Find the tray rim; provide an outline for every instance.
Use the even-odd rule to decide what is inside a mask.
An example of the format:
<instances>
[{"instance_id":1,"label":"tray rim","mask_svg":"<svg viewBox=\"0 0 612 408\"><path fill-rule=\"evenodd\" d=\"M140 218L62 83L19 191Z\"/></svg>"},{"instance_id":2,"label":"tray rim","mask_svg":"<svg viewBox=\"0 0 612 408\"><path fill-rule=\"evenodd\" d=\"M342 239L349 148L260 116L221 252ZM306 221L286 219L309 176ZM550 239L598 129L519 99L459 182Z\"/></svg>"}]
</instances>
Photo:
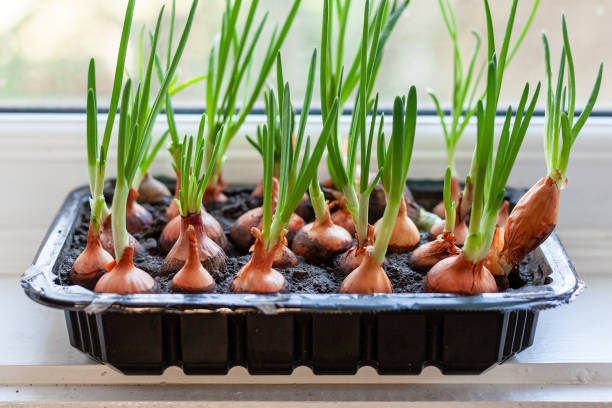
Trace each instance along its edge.
<instances>
[{"instance_id":1,"label":"tray rim","mask_svg":"<svg viewBox=\"0 0 612 408\"><path fill-rule=\"evenodd\" d=\"M584 288L584 283L578 276L572 263L555 231L534 253L537 263L548 271L552 283L540 286L527 286L516 290L471 296L427 293L403 294L350 295L337 293L329 294L295 294L291 293L267 294L139 294L132 295L98 294L77 286L66 286L55 284L53 270L72 231L81 204L88 199L89 187L83 186L72 190L65 200L43 240L31 266L23 274L19 282L28 297L41 304L65 310L84 310L89 313L112 311L132 313L158 312L179 313L209 313L213 312L234 313L257 311L269 314L295 312L350 313L388 311L502 311L526 309L547 309L571 302ZM421 182L425 180L408 180L408 182Z\"/></svg>"}]
</instances>

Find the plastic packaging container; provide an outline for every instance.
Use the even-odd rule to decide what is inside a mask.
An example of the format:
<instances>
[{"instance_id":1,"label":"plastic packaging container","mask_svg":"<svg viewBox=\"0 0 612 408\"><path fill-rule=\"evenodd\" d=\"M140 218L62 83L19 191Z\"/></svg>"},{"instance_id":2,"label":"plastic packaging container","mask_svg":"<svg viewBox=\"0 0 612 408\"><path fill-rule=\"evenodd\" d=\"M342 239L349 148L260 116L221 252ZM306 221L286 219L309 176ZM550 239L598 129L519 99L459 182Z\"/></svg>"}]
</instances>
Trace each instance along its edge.
<instances>
[{"instance_id":1,"label":"plastic packaging container","mask_svg":"<svg viewBox=\"0 0 612 408\"><path fill-rule=\"evenodd\" d=\"M54 271L72 234L79 208L88 198L88 188L81 188L70 193L47 234L32 265L22 276L21 284L26 294L38 303L64 310L71 345L100 362L107 363L126 374L160 374L169 366L180 366L186 374L223 374L236 365L245 366L252 374L289 374L298 365L310 366L316 374L353 374L363 365L373 366L381 374L419 374L424 366L435 365L445 374L477 374L523 350L533 343L539 311L569 302L582 290L583 286L556 234L552 234L532 255L546 277L546 285L524 287L499 293L470 296L419 293L413 294L357 295L333 294L286 294L264 295L212 294L193 295L171 294L148 294L128 295L96 294L76 286L60 286ZM441 196L440 183L416 182L410 186L416 198Z\"/></svg>"}]
</instances>

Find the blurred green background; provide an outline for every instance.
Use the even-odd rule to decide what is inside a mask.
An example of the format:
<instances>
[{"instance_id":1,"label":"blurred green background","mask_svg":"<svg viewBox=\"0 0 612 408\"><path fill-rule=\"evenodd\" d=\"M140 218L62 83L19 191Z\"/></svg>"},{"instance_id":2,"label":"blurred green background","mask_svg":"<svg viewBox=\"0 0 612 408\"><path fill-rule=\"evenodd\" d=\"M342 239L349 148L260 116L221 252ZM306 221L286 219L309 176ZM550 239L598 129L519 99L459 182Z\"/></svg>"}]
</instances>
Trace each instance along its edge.
<instances>
[{"instance_id":1,"label":"blurred green background","mask_svg":"<svg viewBox=\"0 0 612 408\"><path fill-rule=\"evenodd\" d=\"M83 107L85 103L86 71L89 58L96 57L100 106L107 106L126 0L0 0L0 107ZM542 0L538 13L521 49L507 72L502 95L502 105L517 103L524 81L544 80L543 51L540 32L547 31L553 50L553 62L557 65L561 42L561 11L566 10L577 71L578 105L582 105L590 91L599 61L607 63L597 109L612 107L612 87L607 86L606 71L612 68L612 50L608 43L612 37L612 0ZM389 105L395 95L407 91L409 85L415 84L420 92L420 108L432 108L431 100L423 92L428 88L435 89L445 106L449 106L452 77L452 48L436 0L412 0L389 41L377 85L383 101ZM303 91L308 61L313 49L319 45L322 0L303 0L299 14L282 50L286 79L291 82L294 100L298 100ZM181 79L185 80L203 73L211 43L219 27L225 0L201 0L190 39L180 67ZM468 29L474 27L484 32L484 11L481 0L454 0L462 46L467 53L473 48L473 38ZM139 0L136 6L128 63L128 71L136 72L138 33L144 24L152 25L162 4L171 5L170 0ZM275 23L281 23L292 2L288 0L260 0L260 17L266 9L271 13L262 37L267 41ZM363 0L353 0L347 37L347 55L352 56L360 34ZM176 97L176 106L200 108L204 106L203 87L201 83ZM497 40L500 42L511 0L493 0L492 10L497 30ZM533 0L520 0L515 37L524 24ZM181 27L191 1L177 0L178 31ZM263 53L260 47L256 60L260 60Z\"/></svg>"}]
</instances>

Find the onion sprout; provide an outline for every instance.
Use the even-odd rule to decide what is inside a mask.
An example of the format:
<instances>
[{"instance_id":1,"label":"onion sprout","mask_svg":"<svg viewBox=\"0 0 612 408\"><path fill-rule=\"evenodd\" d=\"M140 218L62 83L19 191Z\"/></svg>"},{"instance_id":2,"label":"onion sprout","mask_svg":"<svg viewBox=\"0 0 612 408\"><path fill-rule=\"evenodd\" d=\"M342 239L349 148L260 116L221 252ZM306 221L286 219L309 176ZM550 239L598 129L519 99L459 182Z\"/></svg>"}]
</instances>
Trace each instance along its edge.
<instances>
[{"instance_id":1,"label":"onion sprout","mask_svg":"<svg viewBox=\"0 0 612 408\"><path fill-rule=\"evenodd\" d=\"M525 110L529 94L529 85L526 84L513 122L511 106L507 111L495 159L493 159L494 131L494 124L500 85L497 75L498 69L494 53L493 58L488 66L487 81L487 90L485 102L479 101L477 105L476 115L478 122L477 141L471 168L470 175L474 188L473 198L468 235L464 247L464 255L475 263L484 259L491 245L496 226L498 210L504 199L506 184L535 108L540 89L539 83L526 110Z\"/></svg>"},{"instance_id":2,"label":"onion sprout","mask_svg":"<svg viewBox=\"0 0 612 408\"><path fill-rule=\"evenodd\" d=\"M549 44L546 34L542 35L545 52L546 72L548 88L546 108L546 124L544 142L545 157L548 175L554 179L560 188L564 186L566 173L571 149L578 135L591 113L597 99L602 79L603 63L600 64L592 90L586 105L579 116L575 121L575 98L576 92L574 62L571 50L565 15L562 14L563 45L556 86L553 88ZM564 73L567 65L567 83L565 83ZM558 139L561 134L561 141Z\"/></svg>"},{"instance_id":3,"label":"onion sprout","mask_svg":"<svg viewBox=\"0 0 612 408\"><path fill-rule=\"evenodd\" d=\"M383 165L383 173L387 182L387 198L388 203L383 214L381 225L376 237L372 258L376 264L382 265L403 197L406 179L411 159L414 142L417 112L417 99L416 88L412 85L405 103L402 98L396 96L393 112L393 130L389 145Z\"/></svg>"},{"instance_id":4,"label":"onion sprout","mask_svg":"<svg viewBox=\"0 0 612 408\"><path fill-rule=\"evenodd\" d=\"M163 13L163 8L159 13L152 42L150 55L146 67L144 82L138 85L132 104L131 102L131 81L129 77L124 87L121 108L118 140L117 169L117 180L113 202L112 224L113 230L113 239L116 259L120 259L125 249L129 244L125 216L125 210L129 190L133 183L138 169L149 145L152 131L157 115L164 100L170 84L170 80L174 75L185 47L192 24L198 0L193 0L187 21L181 38L164 79L151 108L148 109L151 90L152 73Z\"/></svg>"},{"instance_id":5,"label":"onion sprout","mask_svg":"<svg viewBox=\"0 0 612 408\"><path fill-rule=\"evenodd\" d=\"M544 142L545 159L548 175L537 182L519 201L510 214L504 233L503 246L499 258L499 268L508 275L525 257L529 253L540 245L553 231L557 222L561 192L567 182L566 173L572 146L591 113L597 98L602 80L603 63L599 68L592 91L585 108L575 121L575 83L574 62L571 50L565 15L562 16L563 45L556 84L553 85L549 45L546 35L543 35L548 93L547 97ZM567 83L565 77L567 67Z\"/></svg>"},{"instance_id":6,"label":"onion sprout","mask_svg":"<svg viewBox=\"0 0 612 408\"><path fill-rule=\"evenodd\" d=\"M255 0L251 1L245 24L241 33L236 24L243 0L227 0L222 19L221 33L216 37L209 54L206 82L206 108L209 119L205 144L205 164L211 160L214 146L221 143L221 151L215 162L214 172L208 185L218 197L213 196L213 200L222 200L218 186L221 182L220 177L226 151L231 141L242 125L257 99L297 13L301 0L294 0L292 7L280 30L276 26L269 41L265 55L254 84L247 92L246 104L238 110L236 105L239 91L247 70L251 66L255 48L259 41L262 30L267 21L267 12L262 19L249 39L259 1ZM225 132L219 134L217 130L225 124ZM230 77L224 78L228 72Z\"/></svg>"},{"instance_id":7,"label":"onion sprout","mask_svg":"<svg viewBox=\"0 0 612 408\"><path fill-rule=\"evenodd\" d=\"M252 232L256 238L251 259L241 270L234 279L232 286L233 292L275 292L281 290L284 285L284 278L272 268L274 261L286 247L284 236L292 215L310 184L315 174L330 137L332 127L337 118L338 102L334 101L333 107L313 150L310 152L310 137L305 138L305 130L312 96L316 63L316 49L311 59L306 91L297 129L294 146L291 131L294 121L289 84L285 83L279 96L281 148L280 171L278 182L278 196L275 207L273 202L274 166L274 152L275 148L274 133L276 113L276 98L273 90L268 91L266 97L266 109L267 119L261 130L264 173L263 182L263 207L262 230L253 227ZM282 73L281 60L277 56L277 74Z\"/></svg>"},{"instance_id":8,"label":"onion sprout","mask_svg":"<svg viewBox=\"0 0 612 408\"><path fill-rule=\"evenodd\" d=\"M459 45L458 31L454 8L449 0L438 0L444 23L453 44L453 53L454 57L453 76L452 104L450 113L451 119L450 125L447 124L437 96L433 90L428 91L433 101L441 123L445 139L447 152L447 165L451 167L452 175L456 177L455 152L457 144L470 120L475 113L474 99L477 93L486 64L476 73L475 68L481 46L481 34L475 29L470 30L475 38L475 44L465 74L462 54ZM535 0L528 18L524 27L509 53L510 38L518 4L518 0L513 0L513 4L509 15L502 49L499 55L497 77L500 86L504 70L509 65L519 48L526 34L530 27L539 6L540 0ZM485 3L488 18L490 18L488 3ZM491 54L489 49L488 62L491 58ZM492 35L492 30L488 33Z\"/></svg>"},{"instance_id":9,"label":"onion sprout","mask_svg":"<svg viewBox=\"0 0 612 408\"><path fill-rule=\"evenodd\" d=\"M369 27L369 0L365 6L361 42L359 87L348 136L348 148L346 164L342 156L339 139L337 131L333 133L328 146L328 161L330 173L335 186L344 194L347 206L355 224L358 242L358 248L362 248L368 237L369 224L368 219L369 198L381 175L381 170L370 183L370 162L376 124L378 103L378 95L371 103L367 100L370 84L374 82L377 56L379 51L379 43L386 2L381 2L374 17L373 28L373 37L368 51ZM326 88L326 84L322 82L321 87L322 115L325 122L329 117L325 100L329 98ZM326 53L322 53L321 74L328 72L328 61ZM369 132L366 128L366 116L371 106L373 109ZM359 149L360 168L359 187L355 176ZM341 95L343 87L341 74L336 95ZM382 132L383 115L380 125L378 135ZM323 38L326 37L326 28L324 23ZM322 46L327 42L323 39Z\"/></svg>"},{"instance_id":10,"label":"onion sprout","mask_svg":"<svg viewBox=\"0 0 612 408\"><path fill-rule=\"evenodd\" d=\"M331 106L336 95L336 91L342 82L346 31L351 0L336 0L336 10L334 14L334 0L324 0L321 49L323 55L327 55L325 65L325 71L323 71L323 58L321 62L321 87L325 89L327 97L322 102L322 110L326 111L328 106ZM399 2L395 0L389 9L388 0L382 0L376 9L376 14L381 13L381 25L377 27L377 20L373 19L368 28L368 41L372 42L377 36L376 58L371 63L375 78L379 70L382 60L385 46L398 20L410 2L410 0L403 0ZM340 113L342 108L359 83L361 75L361 48L364 45L360 44L358 48L348 71L345 76L339 99ZM335 55L333 55L332 36L334 21L338 27L338 35L336 40ZM375 81L373 79L368 87L368 100L372 92ZM370 13L374 2L366 5L366 12Z\"/></svg>"}]
</instances>

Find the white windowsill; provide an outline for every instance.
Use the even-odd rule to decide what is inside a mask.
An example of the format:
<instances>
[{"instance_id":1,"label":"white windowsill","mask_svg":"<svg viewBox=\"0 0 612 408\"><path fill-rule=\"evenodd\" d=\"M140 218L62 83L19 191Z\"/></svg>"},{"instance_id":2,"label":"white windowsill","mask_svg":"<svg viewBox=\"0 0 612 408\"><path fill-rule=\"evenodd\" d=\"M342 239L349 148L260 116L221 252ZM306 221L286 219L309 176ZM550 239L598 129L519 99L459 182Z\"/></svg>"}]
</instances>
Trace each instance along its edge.
<instances>
[{"instance_id":1,"label":"white windowsill","mask_svg":"<svg viewBox=\"0 0 612 408\"><path fill-rule=\"evenodd\" d=\"M580 275L587 282L588 288L573 304L541 313L534 345L516 357L480 376L442 376L436 368L429 367L419 376L378 376L372 368L362 368L356 376L314 376L308 368L300 367L290 376L249 376L243 368L233 368L228 376L185 376L177 367L170 368L160 377L126 377L106 366L95 363L69 346L63 313L40 306L26 298L18 285L18 277L30 263L52 219L69 190L86 183L83 115L35 115L0 115L0 172L5 190L11 192L0 213L0 326L4 329L0 337L0 401L141 401L146 400L181 401L196 398L214 401L210 406L331 406L337 400L372 402L371 406L401 405L401 401L555 401L595 401L612 400L612 335L606 308L612 288L612 275L608 275L612 261L612 218L604 216L612 200L611 190L599 188L612 173L612 119L592 119L577 143L569 172L570 184L564 193L558 231ZM432 177L443 172L444 146L436 117L420 119L410 178ZM510 181L513 186L529 186L545 173L541 145L542 123L537 117L527 136ZM257 182L260 172L260 159L239 134L232 145L225 176L231 182ZM459 171L465 171L471 157L474 130L469 128L457 153ZM186 131L195 131L196 116L179 117L179 126ZM165 152L152 172L171 174ZM244 128L251 133L259 118L251 117ZM311 124L314 135L319 124L315 117ZM233 405L222 400L241 401ZM164 130L161 122L156 130Z\"/></svg>"}]
</instances>

